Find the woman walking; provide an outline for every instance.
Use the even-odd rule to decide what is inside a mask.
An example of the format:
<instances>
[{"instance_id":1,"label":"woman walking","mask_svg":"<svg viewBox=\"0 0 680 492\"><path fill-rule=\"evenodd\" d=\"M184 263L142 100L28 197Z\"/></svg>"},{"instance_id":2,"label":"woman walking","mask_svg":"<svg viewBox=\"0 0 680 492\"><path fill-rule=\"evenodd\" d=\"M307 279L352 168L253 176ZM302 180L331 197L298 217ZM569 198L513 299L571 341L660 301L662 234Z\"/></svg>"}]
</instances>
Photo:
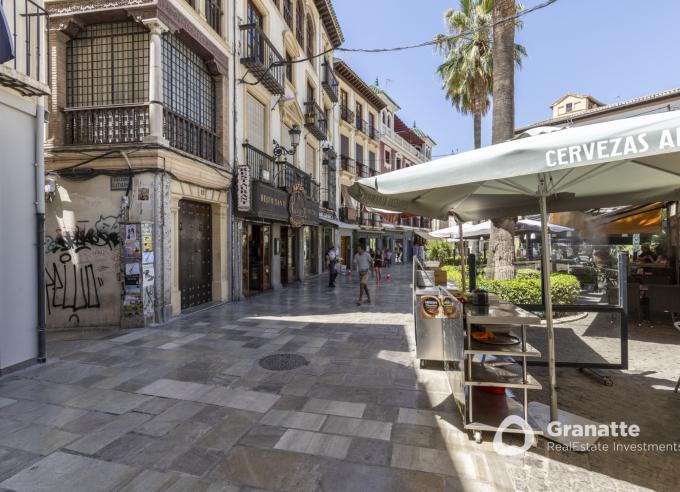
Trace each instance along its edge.
<instances>
[{"instance_id":1,"label":"woman walking","mask_svg":"<svg viewBox=\"0 0 680 492\"><path fill-rule=\"evenodd\" d=\"M367 301L370 305L371 301L370 293L368 288L369 274L373 264L373 260L368 252L365 251L362 245L357 245L357 251L353 259L353 266L359 274L359 297L356 304L361 305L364 291L366 293Z\"/></svg>"},{"instance_id":2,"label":"woman walking","mask_svg":"<svg viewBox=\"0 0 680 492\"><path fill-rule=\"evenodd\" d=\"M382 251L379 248L376 252L374 260L374 273L375 277L378 282L381 280L381 269L384 263L384 256Z\"/></svg>"}]
</instances>

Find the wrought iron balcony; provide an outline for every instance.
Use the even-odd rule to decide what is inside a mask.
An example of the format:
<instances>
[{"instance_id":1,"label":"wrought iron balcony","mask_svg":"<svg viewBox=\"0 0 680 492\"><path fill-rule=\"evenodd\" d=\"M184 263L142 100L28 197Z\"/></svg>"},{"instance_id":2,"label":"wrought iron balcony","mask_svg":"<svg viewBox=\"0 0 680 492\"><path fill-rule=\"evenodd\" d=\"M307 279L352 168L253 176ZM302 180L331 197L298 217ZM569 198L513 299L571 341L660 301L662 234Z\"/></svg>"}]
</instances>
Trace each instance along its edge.
<instances>
[{"instance_id":1,"label":"wrought iron balcony","mask_svg":"<svg viewBox=\"0 0 680 492\"><path fill-rule=\"evenodd\" d=\"M347 106L343 105L341 105L340 109L340 113L341 119L350 124L354 124L355 117L354 112L350 110Z\"/></svg>"},{"instance_id":2,"label":"wrought iron balcony","mask_svg":"<svg viewBox=\"0 0 680 492\"><path fill-rule=\"evenodd\" d=\"M349 223L356 223L358 218L356 209L344 206L339 208L339 217L342 222Z\"/></svg>"},{"instance_id":3,"label":"wrought iron balcony","mask_svg":"<svg viewBox=\"0 0 680 492\"><path fill-rule=\"evenodd\" d=\"M375 140L380 140L380 132L376 129L375 125L368 124L367 127L367 135L371 138Z\"/></svg>"},{"instance_id":4,"label":"wrought iron balcony","mask_svg":"<svg viewBox=\"0 0 680 492\"><path fill-rule=\"evenodd\" d=\"M276 49L271 41L256 23L245 24L240 26L241 32L241 45L242 49L241 62L250 70L251 74L267 88L272 94L281 95L285 94L285 68L284 59Z\"/></svg>"},{"instance_id":5,"label":"wrought iron balcony","mask_svg":"<svg viewBox=\"0 0 680 492\"><path fill-rule=\"evenodd\" d=\"M105 144L133 143L140 142L149 134L149 108L147 104L140 105L129 105L98 107L70 108L64 109L65 123L65 144L78 145Z\"/></svg>"},{"instance_id":6,"label":"wrought iron balcony","mask_svg":"<svg viewBox=\"0 0 680 492\"><path fill-rule=\"evenodd\" d=\"M315 102L309 101L305 103L305 126L319 141L327 139L327 122L324 110Z\"/></svg>"},{"instance_id":7,"label":"wrought iron balcony","mask_svg":"<svg viewBox=\"0 0 680 492\"><path fill-rule=\"evenodd\" d=\"M371 167L369 167L368 170L369 176L372 177L376 176L380 174L380 171Z\"/></svg>"},{"instance_id":8,"label":"wrought iron balcony","mask_svg":"<svg viewBox=\"0 0 680 492\"><path fill-rule=\"evenodd\" d=\"M165 107L163 120L164 132L164 136L168 141L171 147L188 153L208 161L217 162L217 146L219 138L216 132L200 125Z\"/></svg>"},{"instance_id":9,"label":"wrought iron balcony","mask_svg":"<svg viewBox=\"0 0 680 492\"><path fill-rule=\"evenodd\" d=\"M14 58L0 65L0 86L10 87L25 96L49 95L47 71L44 66L45 56L45 46L47 38L47 31L48 15L45 9L32 0L0 0L0 9L3 10L14 46Z\"/></svg>"},{"instance_id":10,"label":"wrought iron balcony","mask_svg":"<svg viewBox=\"0 0 680 492\"><path fill-rule=\"evenodd\" d=\"M221 0L206 0L206 19L209 25L219 34L221 34L221 25L222 15Z\"/></svg>"},{"instance_id":11,"label":"wrought iron balcony","mask_svg":"<svg viewBox=\"0 0 680 492\"><path fill-rule=\"evenodd\" d=\"M327 59L323 61L322 72L322 86L325 91L329 97L333 102L338 102L338 90L339 84L334 71L331 63Z\"/></svg>"},{"instance_id":12,"label":"wrought iron balcony","mask_svg":"<svg viewBox=\"0 0 680 492\"><path fill-rule=\"evenodd\" d=\"M354 159L350 158L351 157L344 155L340 156L341 165L341 169L351 174L356 175L357 173L356 167Z\"/></svg>"},{"instance_id":13,"label":"wrought iron balcony","mask_svg":"<svg viewBox=\"0 0 680 492\"><path fill-rule=\"evenodd\" d=\"M264 182L269 184L273 184L275 166L273 157L247 143L243 144L245 161L250 169L251 179Z\"/></svg>"},{"instance_id":14,"label":"wrought iron balcony","mask_svg":"<svg viewBox=\"0 0 680 492\"><path fill-rule=\"evenodd\" d=\"M367 125L365 121L363 120L359 114L356 114L354 124L357 129L363 132L366 130Z\"/></svg>"},{"instance_id":15,"label":"wrought iron balcony","mask_svg":"<svg viewBox=\"0 0 680 492\"><path fill-rule=\"evenodd\" d=\"M293 9L292 0L283 0L283 16L286 23L292 32L294 26L293 13Z\"/></svg>"},{"instance_id":16,"label":"wrought iron balcony","mask_svg":"<svg viewBox=\"0 0 680 492\"><path fill-rule=\"evenodd\" d=\"M295 184L301 184L304 189L306 198L310 199L316 203L319 203L319 185L311 176L290 163L275 163L276 184L279 188L291 190Z\"/></svg>"},{"instance_id":17,"label":"wrought iron balcony","mask_svg":"<svg viewBox=\"0 0 680 492\"><path fill-rule=\"evenodd\" d=\"M327 209L332 210L336 210L336 195L335 188L326 187L320 189L320 200L321 206Z\"/></svg>"},{"instance_id":18,"label":"wrought iron balcony","mask_svg":"<svg viewBox=\"0 0 680 492\"><path fill-rule=\"evenodd\" d=\"M357 173L355 174L361 178L369 177L369 167L366 165L360 162L356 162L356 167Z\"/></svg>"}]
</instances>

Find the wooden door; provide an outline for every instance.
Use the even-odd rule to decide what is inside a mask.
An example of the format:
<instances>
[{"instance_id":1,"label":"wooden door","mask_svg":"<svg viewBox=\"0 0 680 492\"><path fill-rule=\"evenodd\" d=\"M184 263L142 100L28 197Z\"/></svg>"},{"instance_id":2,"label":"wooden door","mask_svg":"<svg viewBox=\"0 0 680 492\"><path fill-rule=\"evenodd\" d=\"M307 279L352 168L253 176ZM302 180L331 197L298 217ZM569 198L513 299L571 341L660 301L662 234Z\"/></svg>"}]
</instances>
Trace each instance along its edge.
<instances>
[{"instance_id":1,"label":"wooden door","mask_svg":"<svg viewBox=\"0 0 680 492\"><path fill-rule=\"evenodd\" d=\"M185 309L212 301L212 257L211 206L207 204L185 200L180 200L179 205L179 288L181 292L181 308Z\"/></svg>"}]
</instances>

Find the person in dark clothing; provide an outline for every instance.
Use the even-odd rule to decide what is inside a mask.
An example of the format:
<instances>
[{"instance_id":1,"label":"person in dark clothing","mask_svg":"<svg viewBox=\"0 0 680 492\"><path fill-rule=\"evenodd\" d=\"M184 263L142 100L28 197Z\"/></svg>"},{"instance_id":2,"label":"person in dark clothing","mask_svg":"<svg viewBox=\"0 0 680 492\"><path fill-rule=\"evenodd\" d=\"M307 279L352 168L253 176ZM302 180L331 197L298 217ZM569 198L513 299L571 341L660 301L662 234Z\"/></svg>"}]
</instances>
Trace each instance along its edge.
<instances>
[{"instance_id":1,"label":"person in dark clothing","mask_svg":"<svg viewBox=\"0 0 680 492\"><path fill-rule=\"evenodd\" d=\"M327 264L329 271L329 283L328 288L335 288L335 281L337 277L337 268L338 252L335 246L331 246L327 252L326 257Z\"/></svg>"}]
</instances>

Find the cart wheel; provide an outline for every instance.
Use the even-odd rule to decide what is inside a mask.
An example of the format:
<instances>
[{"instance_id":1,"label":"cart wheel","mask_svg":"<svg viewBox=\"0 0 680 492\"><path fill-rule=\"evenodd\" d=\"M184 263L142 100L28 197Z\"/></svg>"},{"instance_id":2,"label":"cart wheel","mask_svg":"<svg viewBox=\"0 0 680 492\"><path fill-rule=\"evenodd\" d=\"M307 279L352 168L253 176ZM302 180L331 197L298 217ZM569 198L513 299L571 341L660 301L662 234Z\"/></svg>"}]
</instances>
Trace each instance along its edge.
<instances>
[{"instance_id":1,"label":"cart wheel","mask_svg":"<svg viewBox=\"0 0 680 492\"><path fill-rule=\"evenodd\" d=\"M478 444L480 444L482 441L482 432L480 431L474 431L473 435L474 441Z\"/></svg>"},{"instance_id":2,"label":"cart wheel","mask_svg":"<svg viewBox=\"0 0 680 492\"><path fill-rule=\"evenodd\" d=\"M602 379L602 384L604 384L606 386L613 386L614 384L613 380L609 377L608 376L604 376Z\"/></svg>"}]
</instances>

